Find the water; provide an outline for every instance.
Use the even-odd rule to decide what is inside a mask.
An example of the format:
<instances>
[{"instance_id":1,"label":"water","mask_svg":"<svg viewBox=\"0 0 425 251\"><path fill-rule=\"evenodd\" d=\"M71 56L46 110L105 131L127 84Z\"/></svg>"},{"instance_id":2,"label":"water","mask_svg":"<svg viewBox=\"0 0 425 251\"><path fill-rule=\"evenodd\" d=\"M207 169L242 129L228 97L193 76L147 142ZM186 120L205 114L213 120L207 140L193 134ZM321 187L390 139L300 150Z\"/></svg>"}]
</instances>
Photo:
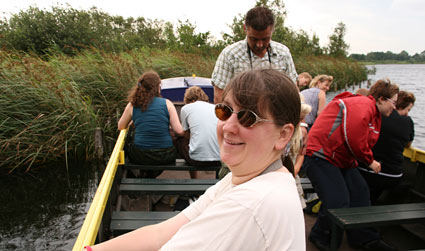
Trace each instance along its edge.
<instances>
[{"instance_id":1,"label":"water","mask_svg":"<svg viewBox=\"0 0 425 251\"><path fill-rule=\"evenodd\" d=\"M71 250L81 227L87 211L96 189L96 181L95 172L90 164L74 164L67 174L65 166L61 165L40 170L36 177L29 175L22 177L0 177L0 228L0 250ZM425 65L375 65L377 74L368 76L373 82L381 78L387 77L399 85L401 89L413 92L417 99L415 105L410 114L415 123L416 134L413 146L425 150L425 117L420 115L425 108L425 90L421 88L425 77ZM327 98L329 102L337 93L329 91ZM348 89L354 92L358 86Z\"/></svg>"},{"instance_id":2,"label":"water","mask_svg":"<svg viewBox=\"0 0 425 251\"><path fill-rule=\"evenodd\" d=\"M425 88L421 88L425 86L425 64L410 64L404 65L396 64L394 65L382 65L366 66L369 68L375 67L376 71L375 75L369 75L368 77L371 81L372 85L377 79L388 78L394 83L398 84L400 90L410 91L415 94L416 100L415 105L409 113L414 122L415 128L415 137L412 146L425 151L425 116L422 114L425 109ZM342 91L337 92L328 92L327 95L327 103L337 94ZM348 91L354 92L359 86L348 88ZM364 82L361 87L368 88Z\"/></svg>"},{"instance_id":3,"label":"water","mask_svg":"<svg viewBox=\"0 0 425 251\"><path fill-rule=\"evenodd\" d=\"M28 175L18 177L12 176L0 177L0 220L0 250L71 250L77 237L96 188L96 184L93 170L86 165L75 164L67 173L65 166L61 164L37 171L36 176Z\"/></svg>"}]
</instances>

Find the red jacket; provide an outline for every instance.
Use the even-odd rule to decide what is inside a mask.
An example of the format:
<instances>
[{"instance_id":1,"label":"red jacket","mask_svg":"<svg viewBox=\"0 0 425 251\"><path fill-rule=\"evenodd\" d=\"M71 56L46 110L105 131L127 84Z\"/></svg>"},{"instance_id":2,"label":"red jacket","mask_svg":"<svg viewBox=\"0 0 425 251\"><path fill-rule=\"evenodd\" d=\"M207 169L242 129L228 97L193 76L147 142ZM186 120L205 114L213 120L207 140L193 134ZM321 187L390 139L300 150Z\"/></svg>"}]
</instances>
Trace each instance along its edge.
<instances>
[{"instance_id":1,"label":"red jacket","mask_svg":"<svg viewBox=\"0 0 425 251\"><path fill-rule=\"evenodd\" d=\"M327 160L332 164L341 168L350 168L357 167L359 161L369 165L373 162L373 154L371 149L376 143L378 139L381 125L381 114L377 108L375 99L371 96L354 95L349 92L343 92L335 97L325 108L320 114L313 125L308 135L307 151L306 155L319 157Z\"/></svg>"}]
</instances>

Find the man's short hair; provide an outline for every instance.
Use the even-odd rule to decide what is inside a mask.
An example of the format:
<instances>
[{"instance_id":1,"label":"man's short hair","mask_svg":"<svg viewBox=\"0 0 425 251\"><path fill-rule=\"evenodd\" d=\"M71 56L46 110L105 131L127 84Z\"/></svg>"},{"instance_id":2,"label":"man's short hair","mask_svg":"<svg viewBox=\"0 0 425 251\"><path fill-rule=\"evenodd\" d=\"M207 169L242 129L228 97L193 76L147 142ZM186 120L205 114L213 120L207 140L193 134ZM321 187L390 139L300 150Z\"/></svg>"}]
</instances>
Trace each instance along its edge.
<instances>
[{"instance_id":1,"label":"man's short hair","mask_svg":"<svg viewBox=\"0 0 425 251\"><path fill-rule=\"evenodd\" d=\"M271 10L265 7L259 6L258 6L249 10L246 15L245 22L245 26L253 28L255 30L262 31L266 29L271 25L274 26L274 16Z\"/></svg>"}]
</instances>

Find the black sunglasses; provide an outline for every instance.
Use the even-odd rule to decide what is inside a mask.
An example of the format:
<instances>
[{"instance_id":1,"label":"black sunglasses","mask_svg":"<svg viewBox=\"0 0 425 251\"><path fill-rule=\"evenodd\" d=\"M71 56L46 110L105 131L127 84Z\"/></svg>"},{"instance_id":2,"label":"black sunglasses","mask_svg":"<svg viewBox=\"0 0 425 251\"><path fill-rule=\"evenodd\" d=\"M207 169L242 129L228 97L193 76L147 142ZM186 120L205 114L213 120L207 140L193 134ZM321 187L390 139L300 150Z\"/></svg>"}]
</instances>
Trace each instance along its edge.
<instances>
[{"instance_id":1,"label":"black sunglasses","mask_svg":"<svg viewBox=\"0 0 425 251\"><path fill-rule=\"evenodd\" d=\"M215 105L215 113L217 118L223 121L225 121L231 117L232 113L236 113L237 115L238 120L241 125L245 127L253 127L256 123L261 122L273 122L273 121L261 118L251 110L246 110L244 109L237 112L234 112L232 108L224 104L220 103Z\"/></svg>"}]
</instances>

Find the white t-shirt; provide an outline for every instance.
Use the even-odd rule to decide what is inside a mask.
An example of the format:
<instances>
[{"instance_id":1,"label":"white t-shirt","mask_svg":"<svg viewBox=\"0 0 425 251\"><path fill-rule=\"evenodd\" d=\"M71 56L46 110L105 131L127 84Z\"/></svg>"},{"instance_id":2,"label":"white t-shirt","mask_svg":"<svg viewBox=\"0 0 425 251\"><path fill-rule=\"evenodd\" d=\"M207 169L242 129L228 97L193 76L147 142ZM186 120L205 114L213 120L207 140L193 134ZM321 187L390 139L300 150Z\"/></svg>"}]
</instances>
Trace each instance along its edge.
<instances>
[{"instance_id":1,"label":"white t-shirt","mask_svg":"<svg viewBox=\"0 0 425 251\"><path fill-rule=\"evenodd\" d=\"M182 108L180 114L183 130L190 130L189 153L190 158L197 161L220 161L220 156L216 130L218 118L215 116L214 105L203 101L198 101L185 105Z\"/></svg>"},{"instance_id":2,"label":"white t-shirt","mask_svg":"<svg viewBox=\"0 0 425 251\"><path fill-rule=\"evenodd\" d=\"M191 221L181 227L177 233L161 248L162 251L169 250L239 250L247 251L276 250L305 250L305 230L303 212L300 204L297 190L294 179L290 173L272 172L260 176L236 186L231 183L231 173L215 185L210 188L196 201L182 212Z\"/></svg>"}]
</instances>

